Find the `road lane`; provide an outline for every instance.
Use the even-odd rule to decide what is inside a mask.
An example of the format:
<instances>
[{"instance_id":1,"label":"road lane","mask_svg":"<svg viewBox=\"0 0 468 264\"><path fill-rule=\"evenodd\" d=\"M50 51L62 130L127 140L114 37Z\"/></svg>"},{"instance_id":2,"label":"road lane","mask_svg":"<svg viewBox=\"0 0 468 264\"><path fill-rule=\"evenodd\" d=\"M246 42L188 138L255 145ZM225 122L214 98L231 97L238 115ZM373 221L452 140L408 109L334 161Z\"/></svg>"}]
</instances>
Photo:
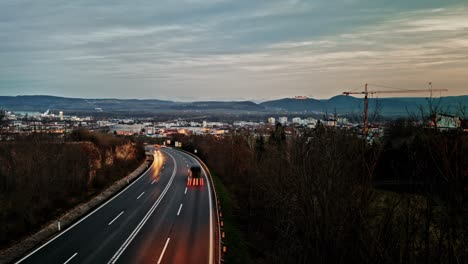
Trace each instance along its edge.
<instances>
[{"instance_id":1,"label":"road lane","mask_svg":"<svg viewBox=\"0 0 468 264\"><path fill-rule=\"evenodd\" d=\"M185 160L189 166L198 164L194 158L182 152L171 149L164 149L165 152L173 156L179 166L176 177L170 189L164 200L132 243L116 263L157 263L161 257L161 263L210 263L210 243L214 237L210 228L211 212L208 185L186 187L188 171ZM204 172L205 182L209 182L208 181ZM169 238L170 242L166 244Z\"/></svg>"},{"instance_id":2,"label":"road lane","mask_svg":"<svg viewBox=\"0 0 468 264\"><path fill-rule=\"evenodd\" d=\"M197 160L183 152L174 149L162 148L159 154L155 155L155 165L117 196L92 213L21 261L21 263L172 263L213 263L213 213L211 193L206 173L203 171L205 186L186 186L189 167L193 165L199 165Z\"/></svg>"},{"instance_id":3,"label":"road lane","mask_svg":"<svg viewBox=\"0 0 468 264\"><path fill-rule=\"evenodd\" d=\"M139 178L123 191L96 210L67 229L50 241L16 263L64 263L71 256L77 253L69 263L106 263L120 247L161 194L163 190L168 184L176 166L172 159L165 159L165 168L160 172L163 162L163 155L159 154L155 156L155 163ZM111 225L107 225L121 211L126 211ZM137 201L136 197L143 192L147 193ZM152 180L156 180L156 184L151 185Z\"/></svg>"}]
</instances>

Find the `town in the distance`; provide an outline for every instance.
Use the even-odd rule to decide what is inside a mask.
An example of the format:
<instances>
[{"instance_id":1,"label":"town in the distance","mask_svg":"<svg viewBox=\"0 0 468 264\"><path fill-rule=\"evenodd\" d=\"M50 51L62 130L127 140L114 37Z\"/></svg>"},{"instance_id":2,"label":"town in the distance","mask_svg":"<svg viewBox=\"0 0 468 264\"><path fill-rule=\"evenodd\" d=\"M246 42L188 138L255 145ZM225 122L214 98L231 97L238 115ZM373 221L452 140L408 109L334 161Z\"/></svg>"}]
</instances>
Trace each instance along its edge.
<instances>
[{"instance_id":1,"label":"town in the distance","mask_svg":"<svg viewBox=\"0 0 468 264\"><path fill-rule=\"evenodd\" d=\"M210 108L193 111L181 111L177 108L174 112L150 113L144 111L131 113L124 112L120 117L118 112L106 112L100 107L80 112L74 109L46 109L45 112L31 111L35 107L29 107L30 111L18 111L5 109L1 130L1 136L5 139L12 138L16 135L27 135L33 133L48 133L52 135L66 134L78 128L86 128L90 130L103 131L118 135L131 136L135 135L158 139L171 138L177 135L214 135L218 137L244 132L248 132L268 138L277 123L285 127L286 136L301 134L305 129L313 129L319 126L330 128L337 128L349 130L360 136L364 128L364 115L362 111L362 99L356 98L351 99L355 104L348 107L338 112L336 106L329 112L324 111L325 107L308 109L308 103L313 105L312 99L305 96L294 96L296 97L268 102L274 106L260 111L256 109L250 111L246 110L218 109L221 113ZM398 112L389 112L385 110L393 107L391 102L387 106L384 99L374 99L375 106L369 109L369 120L365 135L370 142L383 136L386 125L399 118L413 118L414 122L429 128L436 128L440 130L461 130L468 131L468 122L466 118L466 107L467 95L458 97L434 98L439 105L437 109L428 109L427 98L413 98L419 105L409 102L405 109ZM419 115L420 110L433 111L434 118L423 120ZM408 106L413 107L413 112L409 112ZM350 97L338 96L342 100ZM452 102L458 99L458 105Z\"/></svg>"}]
</instances>

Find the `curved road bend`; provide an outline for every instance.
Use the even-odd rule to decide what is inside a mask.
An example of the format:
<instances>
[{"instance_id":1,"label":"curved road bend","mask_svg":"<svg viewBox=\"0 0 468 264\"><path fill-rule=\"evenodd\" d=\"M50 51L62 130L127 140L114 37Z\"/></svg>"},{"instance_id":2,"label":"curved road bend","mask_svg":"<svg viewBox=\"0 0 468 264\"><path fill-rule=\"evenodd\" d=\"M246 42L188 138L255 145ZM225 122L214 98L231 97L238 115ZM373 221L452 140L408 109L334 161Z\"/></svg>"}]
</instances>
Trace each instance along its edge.
<instances>
[{"instance_id":1,"label":"curved road bend","mask_svg":"<svg viewBox=\"0 0 468 264\"><path fill-rule=\"evenodd\" d=\"M155 160L152 166L144 174L125 189L79 221L20 260L16 263L161 263L214 263L214 244L216 240L214 234L214 213L208 179L204 172L205 185L200 187L185 187L189 166L198 163L193 157L177 150L166 148L162 148L154 154Z\"/></svg>"}]
</instances>

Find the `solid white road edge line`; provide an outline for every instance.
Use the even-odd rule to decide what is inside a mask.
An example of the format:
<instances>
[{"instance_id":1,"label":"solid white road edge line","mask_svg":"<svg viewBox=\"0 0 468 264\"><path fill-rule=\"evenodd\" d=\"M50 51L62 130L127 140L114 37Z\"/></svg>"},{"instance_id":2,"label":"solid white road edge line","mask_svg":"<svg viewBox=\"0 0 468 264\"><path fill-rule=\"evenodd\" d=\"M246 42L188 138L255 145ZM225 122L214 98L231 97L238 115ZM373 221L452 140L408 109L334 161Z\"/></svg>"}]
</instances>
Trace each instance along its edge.
<instances>
[{"instance_id":1,"label":"solid white road edge line","mask_svg":"<svg viewBox=\"0 0 468 264\"><path fill-rule=\"evenodd\" d=\"M174 168L173 173L168 183L165 188L156 201L144 217L130 235L114 255L109 261L108 264L112 264L116 262L121 255L132 241L147 221L151 215L155 210L167 192L173 181L177 171L176 168L177 168L177 164L175 158L170 154L166 152L173 159L174 163Z\"/></svg>"},{"instance_id":2,"label":"solid white road edge line","mask_svg":"<svg viewBox=\"0 0 468 264\"><path fill-rule=\"evenodd\" d=\"M168 238L166 242L162 252L158 260L157 264L160 264L162 260L164 254L167 248L168 244L170 240L170 238Z\"/></svg>"},{"instance_id":3,"label":"solid white road edge line","mask_svg":"<svg viewBox=\"0 0 468 264\"><path fill-rule=\"evenodd\" d=\"M66 264L70 261L75 257L77 257L75 256L79 253L75 253L67 260L62 264Z\"/></svg>"},{"instance_id":4,"label":"solid white road edge line","mask_svg":"<svg viewBox=\"0 0 468 264\"><path fill-rule=\"evenodd\" d=\"M118 218L125 212L123 211L117 215L113 220L108 223L108 225L111 225L116 219L117 221L117 217Z\"/></svg>"},{"instance_id":5,"label":"solid white road edge line","mask_svg":"<svg viewBox=\"0 0 468 264\"><path fill-rule=\"evenodd\" d=\"M133 181L133 182L107 201L87 215L79 220L75 223L42 245L34 250L30 253L15 263L16 264L17 264L23 261L56 239L77 225L84 220L92 215L106 205L117 197L124 192L147 174L153 166L153 163L151 163L151 166L147 168L147 169L140 177Z\"/></svg>"},{"instance_id":6,"label":"solid white road edge line","mask_svg":"<svg viewBox=\"0 0 468 264\"><path fill-rule=\"evenodd\" d=\"M180 213L182 208L183 204L180 204L179 210L178 210L177 215L178 217Z\"/></svg>"}]
</instances>

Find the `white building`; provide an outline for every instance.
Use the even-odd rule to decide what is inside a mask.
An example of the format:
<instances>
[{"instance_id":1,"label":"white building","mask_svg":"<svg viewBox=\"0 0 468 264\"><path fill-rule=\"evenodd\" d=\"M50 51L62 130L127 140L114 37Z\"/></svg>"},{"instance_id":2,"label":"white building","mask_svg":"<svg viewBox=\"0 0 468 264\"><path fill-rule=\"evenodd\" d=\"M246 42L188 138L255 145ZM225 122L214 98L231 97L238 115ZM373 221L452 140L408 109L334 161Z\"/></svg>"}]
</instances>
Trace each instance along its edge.
<instances>
[{"instance_id":1,"label":"white building","mask_svg":"<svg viewBox=\"0 0 468 264\"><path fill-rule=\"evenodd\" d=\"M349 123L348 119L343 117L339 117L338 119L337 117L337 124L340 125L348 125Z\"/></svg>"},{"instance_id":2,"label":"white building","mask_svg":"<svg viewBox=\"0 0 468 264\"><path fill-rule=\"evenodd\" d=\"M115 125L111 126L110 130L112 133L115 132L118 134L122 134L129 135L136 134L140 133L143 127L141 124L126 125L124 124L117 124L119 125Z\"/></svg>"},{"instance_id":3,"label":"white building","mask_svg":"<svg viewBox=\"0 0 468 264\"><path fill-rule=\"evenodd\" d=\"M325 126L330 127L335 127L337 124L337 120L333 119L323 119L325 120L321 120L321 121Z\"/></svg>"},{"instance_id":4,"label":"white building","mask_svg":"<svg viewBox=\"0 0 468 264\"><path fill-rule=\"evenodd\" d=\"M14 120L16 121L13 121L12 125L15 127L23 127L23 122L18 120Z\"/></svg>"},{"instance_id":5,"label":"white building","mask_svg":"<svg viewBox=\"0 0 468 264\"><path fill-rule=\"evenodd\" d=\"M209 127L220 127L227 126L227 124L222 122L208 122L207 125Z\"/></svg>"},{"instance_id":6,"label":"white building","mask_svg":"<svg viewBox=\"0 0 468 264\"><path fill-rule=\"evenodd\" d=\"M15 114L14 114L10 112L6 112L5 119L10 120L15 120L17 119Z\"/></svg>"},{"instance_id":7,"label":"white building","mask_svg":"<svg viewBox=\"0 0 468 264\"><path fill-rule=\"evenodd\" d=\"M268 123L271 124L275 124L276 121L274 117L269 117L268 119Z\"/></svg>"},{"instance_id":8,"label":"white building","mask_svg":"<svg viewBox=\"0 0 468 264\"><path fill-rule=\"evenodd\" d=\"M146 132L147 135L151 135L155 134L155 131L154 126L150 125L152 126L145 126L144 128Z\"/></svg>"},{"instance_id":9,"label":"white building","mask_svg":"<svg viewBox=\"0 0 468 264\"><path fill-rule=\"evenodd\" d=\"M194 127L190 128L190 129L192 133L192 134L199 135L203 135L205 133L205 129L201 127L197 126L199 127Z\"/></svg>"},{"instance_id":10,"label":"white building","mask_svg":"<svg viewBox=\"0 0 468 264\"><path fill-rule=\"evenodd\" d=\"M310 117L306 119L307 123L310 124L316 125L317 123L317 119Z\"/></svg>"},{"instance_id":11,"label":"white building","mask_svg":"<svg viewBox=\"0 0 468 264\"><path fill-rule=\"evenodd\" d=\"M187 125L187 121L181 120L180 120L176 122L176 126L180 127L185 126Z\"/></svg>"},{"instance_id":12,"label":"white building","mask_svg":"<svg viewBox=\"0 0 468 264\"><path fill-rule=\"evenodd\" d=\"M234 123L233 121L233 126L236 127L253 126L257 126L260 124L256 122L239 121L235 121Z\"/></svg>"},{"instance_id":13,"label":"white building","mask_svg":"<svg viewBox=\"0 0 468 264\"><path fill-rule=\"evenodd\" d=\"M279 117L279 123L283 124L283 125L287 123L288 122L288 118L286 117Z\"/></svg>"},{"instance_id":14,"label":"white building","mask_svg":"<svg viewBox=\"0 0 468 264\"><path fill-rule=\"evenodd\" d=\"M99 120L96 122L99 127L104 127L113 125L113 123L106 120Z\"/></svg>"},{"instance_id":15,"label":"white building","mask_svg":"<svg viewBox=\"0 0 468 264\"><path fill-rule=\"evenodd\" d=\"M302 124L302 119L299 117L294 117L292 120L293 123L296 124Z\"/></svg>"},{"instance_id":16,"label":"white building","mask_svg":"<svg viewBox=\"0 0 468 264\"><path fill-rule=\"evenodd\" d=\"M456 129L461 127L461 121L460 117L456 116L447 115L443 114L437 114L436 116L437 128L440 130Z\"/></svg>"},{"instance_id":17,"label":"white building","mask_svg":"<svg viewBox=\"0 0 468 264\"><path fill-rule=\"evenodd\" d=\"M202 125L198 122L195 122L191 121L190 124L191 127L199 127Z\"/></svg>"}]
</instances>

